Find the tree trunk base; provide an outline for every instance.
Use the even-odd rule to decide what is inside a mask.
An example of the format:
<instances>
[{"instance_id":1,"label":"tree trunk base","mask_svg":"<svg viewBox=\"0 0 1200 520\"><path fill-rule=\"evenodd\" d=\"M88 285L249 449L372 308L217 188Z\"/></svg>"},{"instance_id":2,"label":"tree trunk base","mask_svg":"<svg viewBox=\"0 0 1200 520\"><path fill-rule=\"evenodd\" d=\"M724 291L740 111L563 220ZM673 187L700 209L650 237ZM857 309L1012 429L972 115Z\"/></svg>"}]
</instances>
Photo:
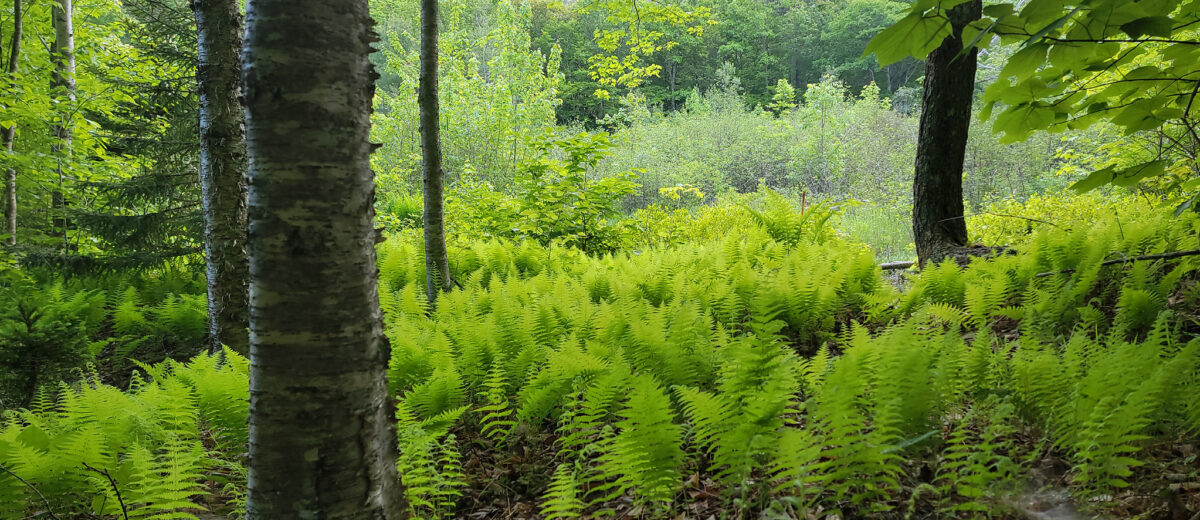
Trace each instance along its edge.
<instances>
[{"instance_id":1,"label":"tree trunk base","mask_svg":"<svg viewBox=\"0 0 1200 520\"><path fill-rule=\"evenodd\" d=\"M923 268L929 265L937 265L951 259L961 267L966 267L970 262L972 258L992 258L1004 255L1017 254L1014 249L1004 246L988 246L976 244L969 246L951 246L939 249L927 259Z\"/></svg>"}]
</instances>

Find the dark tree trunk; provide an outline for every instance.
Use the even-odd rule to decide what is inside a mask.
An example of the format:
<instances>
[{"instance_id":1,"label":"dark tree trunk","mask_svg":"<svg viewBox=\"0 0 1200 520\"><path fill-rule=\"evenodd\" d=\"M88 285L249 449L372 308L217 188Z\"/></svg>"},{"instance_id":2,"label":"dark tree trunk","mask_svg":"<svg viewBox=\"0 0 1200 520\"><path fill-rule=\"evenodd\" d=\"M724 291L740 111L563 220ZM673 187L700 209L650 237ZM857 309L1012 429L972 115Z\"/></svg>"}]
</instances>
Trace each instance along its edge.
<instances>
[{"instance_id":1,"label":"dark tree trunk","mask_svg":"<svg viewBox=\"0 0 1200 520\"><path fill-rule=\"evenodd\" d=\"M201 184L205 230L205 251L211 350L218 350L222 344L244 355L248 354L248 261L246 257L246 191L245 176L246 162L244 113L241 102L242 86L240 53L242 45L240 13L237 0L192 0L198 35L198 60L197 77L200 99Z\"/></svg>"},{"instance_id":2,"label":"dark tree trunk","mask_svg":"<svg viewBox=\"0 0 1200 520\"><path fill-rule=\"evenodd\" d=\"M52 23L55 35L52 47L52 59L54 66L51 81L51 85L54 96L65 100L57 122L54 127L55 144L51 146L51 153L56 159L57 186L52 194L52 203L55 215L54 226L61 237L63 250L67 250L69 222L66 213L67 202L64 190L64 180L66 175L64 165L70 158L73 140L71 119L73 107L76 99L75 60L73 29L73 0L54 0L52 7Z\"/></svg>"},{"instance_id":3,"label":"dark tree trunk","mask_svg":"<svg viewBox=\"0 0 1200 520\"><path fill-rule=\"evenodd\" d=\"M252 0L249 4L244 60L249 200L250 320L251 366L247 519L297 518L366 519L398 518L404 510L396 470L396 438L386 379L389 348L383 333L378 296L374 228L374 182L368 158L373 148L368 139L376 73L368 57L377 38L366 0Z\"/></svg>"},{"instance_id":4,"label":"dark tree trunk","mask_svg":"<svg viewBox=\"0 0 1200 520\"><path fill-rule=\"evenodd\" d=\"M9 235L9 245L17 245L17 219L18 215L17 200L17 169L10 167L6 172L5 194L6 210L5 220ZM22 0L14 0L14 27L6 71L8 76L8 80L15 83L16 79L15 75L18 69L23 28ZM15 123L3 130L3 147L12 155L16 133L16 127Z\"/></svg>"},{"instance_id":5,"label":"dark tree trunk","mask_svg":"<svg viewBox=\"0 0 1200 520\"><path fill-rule=\"evenodd\" d=\"M962 175L971 114L977 58L977 48L961 54L963 46L962 31L967 24L981 17L982 0L973 0L950 9L949 14L953 32L927 57L921 121L915 166L913 226L916 249L920 264L939 261L966 244L968 240L964 217Z\"/></svg>"},{"instance_id":6,"label":"dark tree trunk","mask_svg":"<svg viewBox=\"0 0 1200 520\"><path fill-rule=\"evenodd\" d=\"M424 234L426 269L426 292L429 303L434 306L439 292L450 289L451 282L446 245L443 203L444 177L440 136L440 124L438 90L438 0L421 0L421 30L420 73L418 99L420 111L420 129L423 157L424 195Z\"/></svg>"}]
</instances>

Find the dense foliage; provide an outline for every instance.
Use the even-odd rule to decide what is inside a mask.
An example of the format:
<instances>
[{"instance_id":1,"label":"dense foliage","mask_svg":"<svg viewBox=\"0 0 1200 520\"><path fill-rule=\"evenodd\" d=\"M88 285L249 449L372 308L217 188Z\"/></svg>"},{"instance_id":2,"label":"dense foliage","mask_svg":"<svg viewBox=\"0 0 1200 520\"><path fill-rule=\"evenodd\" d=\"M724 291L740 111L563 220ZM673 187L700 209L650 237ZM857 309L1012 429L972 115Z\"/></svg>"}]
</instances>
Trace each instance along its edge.
<instances>
[{"instance_id":1,"label":"dense foliage","mask_svg":"<svg viewBox=\"0 0 1200 520\"><path fill-rule=\"evenodd\" d=\"M1162 459L1156 443L1200 429L1200 410L1189 396L1200 390L1200 344L1191 339L1200 302L1195 259L1101 267L1108 257L1174 250L1195 243L1200 221L1159 211L1132 222L1111 215L1085 230L1035 230L1016 255L928 269L899 291L883 279L868 248L830 234L778 235L786 210L776 209L734 236L591 258L574 249L498 239L460 243L450 251L460 289L443 295L434 313L425 307L419 243L397 236L380 246L381 300L393 349L389 378L399 403L402 476L414 515L450 516L508 501L534 504L547 519L616 511L651 517L699 506L684 497L711 494L716 506L740 515L933 513L964 517L1016 508L1018 496L1050 460L1065 460L1070 489L1092 507L1130 506L1119 490L1181 462ZM25 481L0 475L7 518L41 510L112 515L122 504L138 517L207 508L234 513L240 505L246 393L245 361L229 353L144 367L123 393L87 370L76 384L42 389L26 411L9 415L0 437L0 464Z\"/></svg>"},{"instance_id":2,"label":"dense foliage","mask_svg":"<svg viewBox=\"0 0 1200 520\"><path fill-rule=\"evenodd\" d=\"M968 34L982 50L962 181L970 246L986 255L912 269L913 162L921 113L922 59L948 32L944 13L964 0L441 1L439 93L446 188L445 219L452 287L430 304L426 295L419 111L420 24L417 1L372 0L379 39L372 129L378 288L389 357L387 413L394 409L406 514L419 518L1026 518L1052 510L1118 517L1189 519L1200 509L1200 265L1197 203L1197 0L990 1ZM246 509L250 360L211 342L203 269L195 20L184 0L76 0L76 91L51 85L57 59L49 45L51 3L26 1L16 71L0 78L0 127L16 130L13 148L0 153L0 170L12 174L17 224L0 251L0 518L238 518ZM15 12L0 6L0 36L11 37Z\"/></svg>"}]
</instances>

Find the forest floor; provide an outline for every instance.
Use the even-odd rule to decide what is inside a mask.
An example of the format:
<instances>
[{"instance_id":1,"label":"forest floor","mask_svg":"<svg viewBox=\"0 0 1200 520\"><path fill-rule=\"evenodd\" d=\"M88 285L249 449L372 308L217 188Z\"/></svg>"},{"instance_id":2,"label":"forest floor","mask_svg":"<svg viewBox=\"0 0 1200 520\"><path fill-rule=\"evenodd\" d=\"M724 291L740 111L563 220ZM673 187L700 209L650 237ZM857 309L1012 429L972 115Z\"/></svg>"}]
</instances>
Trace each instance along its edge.
<instances>
[{"instance_id":1,"label":"forest floor","mask_svg":"<svg viewBox=\"0 0 1200 520\"><path fill-rule=\"evenodd\" d=\"M1079 504L1067 489L1072 472L1068 460L1050 450L1032 467L1025 489L1013 491L986 514L991 518L1019 520L1066 520L1135 518L1170 520L1200 520L1200 479L1194 478L1197 467L1197 437L1156 443L1145 451L1150 461L1129 478L1134 484L1120 493L1093 498L1089 503ZM467 485L458 503L457 518L520 520L541 518L536 490L544 489L554 470L554 435L540 432L529 433L511 449L497 448L494 441L459 427L454 433L461 436ZM628 500L603 505L615 512L614 518L668 518L674 520L715 520L739 518L737 506L721 486L702 472L693 471L685 480L678 503L685 504L682 510L654 514ZM932 484L932 462L916 463L901 482L903 494L888 506L892 511L872 516L876 518L917 519L939 518L935 504L913 497L913 491ZM826 512L815 510L797 514L797 518L855 518L851 513L844 516L824 516Z\"/></svg>"}]
</instances>

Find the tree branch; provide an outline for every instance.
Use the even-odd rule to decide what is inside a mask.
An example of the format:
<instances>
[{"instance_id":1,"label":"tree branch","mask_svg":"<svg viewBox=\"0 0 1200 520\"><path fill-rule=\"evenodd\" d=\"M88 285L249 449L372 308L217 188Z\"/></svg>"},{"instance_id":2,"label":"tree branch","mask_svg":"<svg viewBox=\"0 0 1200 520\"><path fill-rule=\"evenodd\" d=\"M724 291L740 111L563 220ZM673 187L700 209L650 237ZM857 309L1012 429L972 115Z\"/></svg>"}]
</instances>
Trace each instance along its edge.
<instances>
[{"instance_id":1,"label":"tree branch","mask_svg":"<svg viewBox=\"0 0 1200 520\"><path fill-rule=\"evenodd\" d=\"M55 520L59 520L59 517L53 513L50 503L42 493L33 485L2 464L0 464L0 469L12 476L30 489L42 500L46 507L46 514Z\"/></svg>"},{"instance_id":2,"label":"tree branch","mask_svg":"<svg viewBox=\"0 0 1200 520\"><path fill-rule=\"evenodd\" d=\"M127 508L120 493L119 488L115 480L107 470L101 470L91 466L86 463L81 464L87 469L100 474L108 480L116 495L117 500L121 506L124 520L129 520Z\"/></svg>"},{"instance_id":3,"label":"tree branch","mask_svg":"<svg viewBox=\"0 0 1200 520\"><path fill-rule=\"evenodd\" d=\"M884 263L879 266L882 270L894 270L907 269L912 267L916 263L912 261L898 261L896 262L890 262Z\"/></svg>"},{"instance_id":4,"label":"tree branch","mask_svg":"<svg viewBox=\"0 0 1200 520\"><path fill-rule=\"evenodd\" d=\"M1164 259L1171 259L1196 255L1200 255L1200 249L1190 250L1165 253L1144 255L1105 261L1098 264L1101 266L1106 266L1138 261ZM1073 272L1077 269L1064 269L1064 270L1045 272L1036 274L1035 278L1047 277L1056 274L1060 274Z\"/></svg>"}]
</instances>

